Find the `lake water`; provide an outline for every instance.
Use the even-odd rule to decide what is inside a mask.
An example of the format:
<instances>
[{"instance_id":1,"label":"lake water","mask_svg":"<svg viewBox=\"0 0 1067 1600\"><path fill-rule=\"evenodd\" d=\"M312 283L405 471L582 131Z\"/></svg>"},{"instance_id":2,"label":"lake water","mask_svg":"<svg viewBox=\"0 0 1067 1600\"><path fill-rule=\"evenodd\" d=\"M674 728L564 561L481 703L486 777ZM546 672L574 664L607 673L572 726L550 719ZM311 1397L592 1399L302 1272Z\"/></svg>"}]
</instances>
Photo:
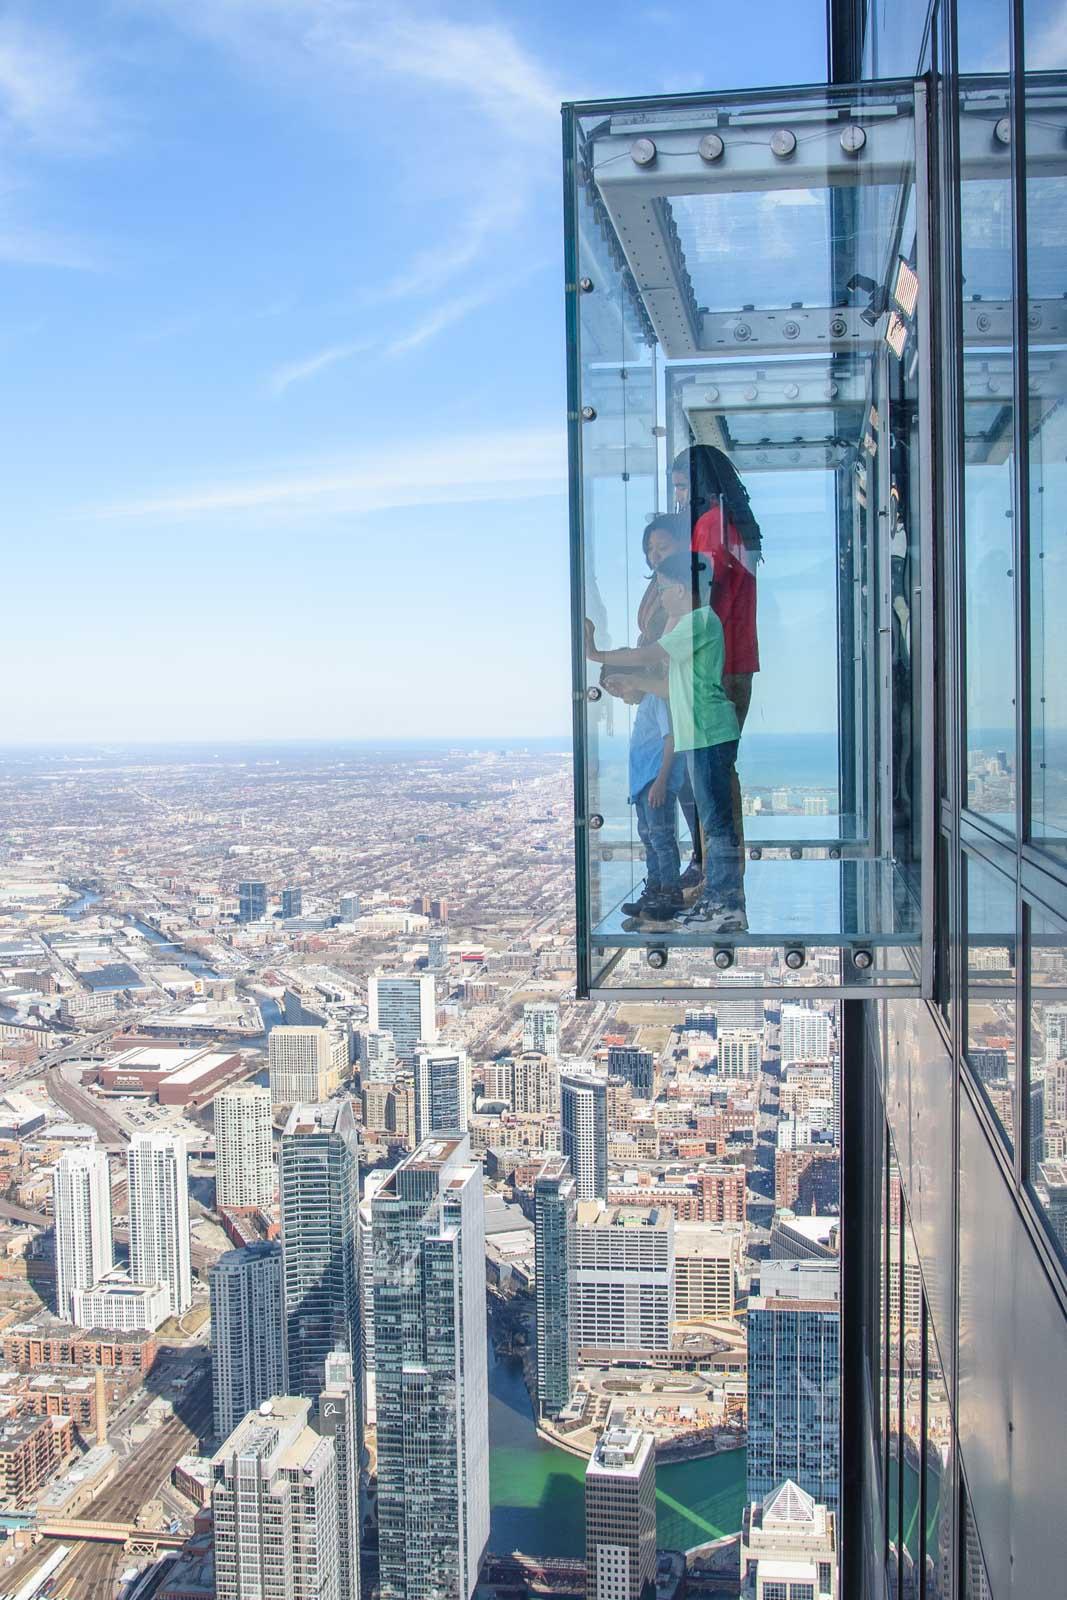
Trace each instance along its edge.
<instances>
[{"instance_id":1,"label":"lake water","mask_svg":"<svg viewBox=\"0 0 1067 1600\"><path fill-rule=\"evenodd\" d=\"M517 1549L531 1555L584 1557L584 1460L545 1443L537 1434L520 1361L497 1354L489 1347L489 1408L491 1525L490 1550L503 1554ZM685 1549L740 1530L745 1490L746 1453L743 1448L696 1460L662 1466L657 1471L657 1542L660 1548Z\"/></svg>"}]
</instances>

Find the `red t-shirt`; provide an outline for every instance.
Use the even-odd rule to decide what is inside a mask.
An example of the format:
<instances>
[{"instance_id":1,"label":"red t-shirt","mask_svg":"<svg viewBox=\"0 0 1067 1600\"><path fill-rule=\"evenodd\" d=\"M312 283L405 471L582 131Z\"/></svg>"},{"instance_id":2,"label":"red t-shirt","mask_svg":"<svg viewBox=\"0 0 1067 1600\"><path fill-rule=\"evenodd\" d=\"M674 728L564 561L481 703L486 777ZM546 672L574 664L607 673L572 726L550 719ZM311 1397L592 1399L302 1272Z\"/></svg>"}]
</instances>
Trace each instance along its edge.
<instances>
[{"instance_id":1,"label":"red t-shirt","mask_svg":"<svg viewBox=\"0 0 1067 1600\"><path fill-rule=\"evenodd\" d=\"M717 504L699 518L693 527L692 550L711 558L716 589L713 606L723 626L725 650L724 674L747 674L759 671L759 661L756 617L757 589L755 570L756 553L748 551L732 522L727 522L724 541L721 508Z\"/></svg>"}]
</instances>

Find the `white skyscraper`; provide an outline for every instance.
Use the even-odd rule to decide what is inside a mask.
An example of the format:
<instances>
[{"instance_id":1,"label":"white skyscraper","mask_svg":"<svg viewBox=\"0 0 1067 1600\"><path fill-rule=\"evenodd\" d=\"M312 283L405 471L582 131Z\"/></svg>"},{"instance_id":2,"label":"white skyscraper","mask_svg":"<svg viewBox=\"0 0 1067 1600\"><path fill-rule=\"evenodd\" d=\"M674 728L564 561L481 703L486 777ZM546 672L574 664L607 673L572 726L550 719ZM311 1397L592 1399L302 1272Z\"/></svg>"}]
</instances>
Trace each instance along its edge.
<instances>
[{"instance_id":1,"label":"white skyscraper","mask_svg":"<svg viewBox=\"0 0 1067 1600\"><path fill-rule=\"evenodd\" d=\"M651 1600L656 1591L656 1479L654 1435L609 1423L588 1462L585 1479L586 1548L586 1600Z\"/></svg>"},{"instance_id":2,"label":"white skyscraper","mask_svg":"<svg viewBox=\"0 0 1067 1600\"><path fill-rule=\"evenodd\" d=\"M275 1397L244 1417L212 1458L215 1579L215 1600L348 1600L342 1594L336 1459L334 1443L314 1430L310 1420L312 1402L305 1398Z\"/></svg>"},{"instance_id":3,"label":"white skyscraper","mask_svg":"<svg viewBox=\"0 0 1067 1600\"><path fill-rule=\"evenodd\" d=\"M398 1057L411 1060L419 1043L432 1044L437 1040L435 982L433 973L410 974L383 972L371 975L368 982L368 1029L389 1031L393 1036Z\"/></svg>"},{"instance_id":4,"label":"white skyscraper","mask_svg":"<svg viewBox=\"0 0 1067 1600\"><path fill-rule=\"evenodd\" d=\"M211 1344L214 1426L216 1437L225 1439L247 1412L286 1388L281 1334L282 1318L282 1250L277 1242L260 1241L222 1254L212 1269L210 1280L211 1314Z\"/></svg>"},{"instance_id":5,"label":"white skyscraper","mask_svg":"<svg viewBox=\"0 0 1067 1600\"><path fill-rule=\"evenodd\" d=\"M595 1076L575 1073L562 1075L560 1083L561 1127L561 1152L569 1161L576 1184L577 1197L581 1202L607 1198L607 1079Z\"/></svg>"},{"instance_id":6,"label":"white skyscraper","mask_svg":"<svg viewBox=\"0 0 1067 1600\"><path fill-rule=\"evenodd\" d=\"M60 1158L53 1172L53 1206L55 1225L56 1298L57 1314L65 1320L73 1320L73 1291L90 1288L111 1271L114 1264L110 1178L107 1157L103 1151L94 1147L69 1151Z\"/></svg>"},{"instance_id":7,"label":"white skyscraper","mask_svg":"<svg viewBox=\"0 0 1067 1600\"><path fill-rule=\"evenodd\" d=\"M763 1046L763 1029L720 1028L718 1036L718 1074L720 1078L758 1079L762 1068Z\"/></svg>"},{"instance_id":8,"label":"white skyscraper","mask_svg":"<svg viewBox=\"0 0 1067 1600\"><path fill-rule=\"evenodd\" d=\"M523 1006L523 1051L536 1051L552 1057L558 1056L560 1040L560 1013L558 1004L551 1002L530 1002Z\"/></svg>"},{"instance_id":9,"label":"white skyscraper","mask_svg":"<svg viewBox=\"0 0 1067 1600\"><path fill-rule=\"evenodd\" d=\"M362 1083L390 1081L395 1077L397 1068L397 1054L395 1042L389 1030L367 1030L362 1033L361 1045Z\"/></svg>"},{"instance_id":10,"label":"white skyscraper","mask_svg":"<svg viewBox=\"0 0 1067 1600\"><path fill-rule=\"evenodd\" d=\"M487 1337L485 1294L484 1198L481 1167L470 1159L467 1140L432 1140L421 1145L390 1173L372 1201L380 1582L383 1600L469 1600L475 1589L489 1534Z\"/></svg>"},{"instance_id":11,"label":"white skyscraper","mask_svg":"<svg viewBox=\"0 0 1067 1600\"><path fill-rule=\"evenodd\" d=\"M216 1206L245 1208L268 1207L272 1203L277 1185L272 1143L271 1093L267 1088L252 1084L241 1084L221 1091L214 1100L214 1124L216 1159Z\"/></svg>"},{"instance_id":12,"label":"white skyscraper","mask_svg":"<svg viewBox=\"0 0 1067 1600\"><path fill-rule=\"evenodd\" d=\"M190 1308L192 1296L188 1194L187 1149L183 1136L163 1130L135 1135L127 1155L130 1232L130 1275L134 1283L143 1285L162 1284L169 1289L171 1314L180 1316Z\"/></svg>"},{"instance_id":13,"label":"white skyscraper","mask_svg":"<svg viewBox=\"0 0 1067 1600\"><path fill-rule=\"evenodd\" d=\"M784 1004L781 1011L780 1034L781 1066L800 1061L830 1062L830 1017L826 1012L813 1010L799 1005Z\"/></svg>"},{"instance_id":14,"label":"white skyscraper","mask_svg":"<svg viewBox=\"0 0 1067 1600\"><path fill-rule=\"evenodd\" d=\"M271 1030L268 1042L268 1058L271 1101L276 1106L326 1101L338 1086L347 1054L343 1037L327 1028L319 1026L279 1026Z\"/></svg>"},{"instance_id":15,"label":"white skyscraper","mask_svg":"<svg viewBox=\"0 0 1067 1600\"><path fill-rule=\"evenodd\" d=\"M469 1057L464 1048L435 1046L417 1051L415 1057L416 1144L434 1135L457 1137L468 1131L472 1095Z\"/></svg>"}]
</instances>

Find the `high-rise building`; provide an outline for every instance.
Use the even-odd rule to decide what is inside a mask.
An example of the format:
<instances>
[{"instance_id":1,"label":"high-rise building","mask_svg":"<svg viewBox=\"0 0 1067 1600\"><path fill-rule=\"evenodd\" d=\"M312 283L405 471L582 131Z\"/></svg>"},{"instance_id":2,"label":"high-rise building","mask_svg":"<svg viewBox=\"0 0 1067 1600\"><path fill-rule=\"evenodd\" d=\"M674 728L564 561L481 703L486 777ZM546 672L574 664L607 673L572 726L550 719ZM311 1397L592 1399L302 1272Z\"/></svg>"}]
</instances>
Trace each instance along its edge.
<instances>
[{"instance_id":1,"label":"high-rise building","mask_svg":"<svg viewBox=\"0 0 1067 1600\"><path fill-rule=\"evenodd\" d=\"M286 1396L269 1399L240 1422L211 1459L216 1600L342 1600L335 1444L312 1428L309 1399Z\"/></svg>"},{"instance_id":2,"label":"high-rise building","mask_svg":"<svg viewBox=\"0 0 1067 1600\"><path fill-rule=\"evenodd\" d=\"M720 1028L718 1036L718 1074L720 1078L758 1080L762 1069L763 1049L763 1029Z\"/></svg>"},{"instance_id":3,"label":"high-rise building","mask_svg":"<svg viewBox=\"0 0 1067 1600\"><path fill-rule=\"evenodd\" d=\"M272 1103L269 1088L247 1083L226 1088L216 1096L213 1107L216 1167L216 1206L237 1208L264 1208L272 1205L277 1185L272 1140Z\"/></svg>"},{"instance_id":4,"label":"high-rise building","mask_svg":"<svg viewBox=\"0 0 1067 1600\"><path fill-rule=\"evenodd\" d=\"M431 898L429 914L435 920L442 923L447 923L449 918L449 903L447 898L443 897Z\"/></svg>"},{"instance_id":5,"label":"high-rise building","mask_svg":"<svg viewBox=\"0 0 1067 1600\"><path fill-rule=\"evenodd\" d=\"M89 1289L112 1270L114 1262L110 1176L106 1152L95 1147L70 1151L61 1156L53 1172L53 1209L55 1236L56 1313L65 1320L73 1320L73 1295L76 1290Z\"/></svg>"},{"instance_id":6,"label":"high-rise building","mask_svg":"<svg viewBox=\"0 0 1067 1600\"><path fill-rule=\"evenodd\" d=\"M256 880L248 880L238 883L239 910L238 920L242 923L250 923L262 920L266 917L268 908L268 890L265 882Z\"/></svg>"},{"instance_id":7,"label":"high-rise building","mask_svg":"<svg viewBox=\"0 0 1067 1600\"><path fill-rule=\"evenodd\" d=\"M652 1052L631 1047L611 1046L608 1053L608 1075L622 1078L631 1085L635 1094L649 1100L654 1094L655 1057Z\"/></svg>"},{"instance_id":8,"label":"high-rise building","mask_svg":"<svg viewBox=\"0 0 1067 1600\"><path fill-rule=\"evenodd\" d=\"M271 1100L274 1105L293 1105L327 1100L337 1087L345 1061L346 1053L343 1037L325 1027L278 1025L270 1031L268 1042L268 1058Z\"/></svg>"},{"instance_id":9,"label":"high-rise building","mask_svg":"<svg viewBox=\"0 0 1067 1600\"><path fill-rule=\"evenodd\" d=\"M361 1061L367 1082L388 1082L395 1076L397 1064L397 1052L393 1035L387 1030L368 1030L361 1035Z\"/></svg>"},{"instance_id":10,"label":"high-rise building","mask_svg":"<svg viewBox=\"0 0 1067 1600\"><path fill-rule=\"evenodd\" d=\"M435 984L434 976L430 973L408 974L382 972L371 975L368 984L368 1027L373 1030L386 1030L392 1033L398 1056L410 1062L419 1044L433 1045L437 1039Z\"/></svg>"},{"instance_id":11,"label":"high-rise building","mask_svg":"<svg viewBox=\"0 0 1067 1600\"><path fill-rule=\"evenodd\" d=\"M535 1051L550 1056L558 1056L560 1044L560 1013L558 1004L554 1002L528 1002L523 1006L523 1051Z\"/></svg>"},{"instance_id":12,"label":"high-rise building","mask_svg":"<svg viewBox=\"0 0 1067 1600\"><path fill-rule=\"evenodd\" d=\"M273 1395L284 1393L286 1384L282 1352L282 1250L276 1242L258 1241L220 1256L210 1273L212 1383L214 1431L217 1439L226 1439L243 1417Z\"/></svg>"},{"instance_id":13,"label":"high-rise building","mask_svg":"<svg viewBox=\"0 0 1067 1600\"><path fill-rule=\"evenodd\" d=\"M782 1067L800 1061L829 1062L831 1053L831 1019L828 1013L800 1005L786 1004L781 1007L780 1036L780 1055Z\"/></svg>"},{"instance_id":14,"label":"high-rise building","mask_svg":"<svg viewBox=\"0 0 1067 1600\"><path fill-rule=\"evenodd\" d=\"M608 1140L607 1083L606 1078L576 1073L564 1073L560 1079L561 1152L568 1160L576 1183L577 1197L581 1202L607 1197L607 1148Z\"/></svg>"},{"instance_id":15,"label":"high-rise building","mask_svg":"<svg viewBox=\"0 0 1067 1600\"><path fill-rule=\"evenodd\" d=\"M569 1310L571 1258L577 1213L576 1185L565 1157L553 1156L546 1161L534 1183L534 1201L537 1383L539 1409L543 1415L557 1415L569 1402L574 1359Z\"/></svg>"},{"instance_id":16,"label":"high-rise building","mask_svg":"<svg viewBox=\"0 0 1067 1600\"><path fill-rule=\"evenodd\" d=\"M748 1415L747 1500L765 1501L786 1478L792 1479L818 1502L837 1512L840 1492L840 1327L839 1272L836 1263L788 1260L763 1263L760 1275L760 1294L748 1302Z\"/></svg>"},{"instance_id":17,"label":"high-rise building","mask_svg":"<svg viewBox=\"0 0 1067 1600\"><path fill-rule=\"evenodd\" d=\"M427 943L427 958L429 970L436 974L446 973L448 969L448 938L446 933L430 934Z\"/></svg>"},{"instance_id":18,"label":"high-rise building","mask_svg":"<svg viewBox=\"0 0 1067 1600\"><path fill-rule=\"evenodd\" d=\"M376 1424L376 1395L374 1369L375 1346L374 1337L374 1272L373 1199L389 1176L389 1169L380 1166L366 1172L358 1213L358 1235L363 1381L363 1413L367 1427Z\"/></svg>"},{"instance_id":19,"label":"high-rise building","mask_svg":"<svg viewBox=\"0 0 1067 1600\"><path fill-rule=\"evenodd\" d=\"M758 989L752 992L752 985L756 974L735 968L723 973L713 1002L718 1029L728 1028L757 1029L764 1025L764 994ZM734 989L745 992L730 993Z\"/></svg>"},{"instance_id":20,"label":"high-rise building","mask_svg":"<svg viewBox=\"0 0 1067 1600\"><path fill-rule=\"evenodd\" d=\"M344 923L356 922L361 915L361 898L359 894L354 892L348 892L340 897L340 920Z\"/></svg>"},{"instance_id":21,"label":"high-rise building","mask_svg":"<svg viewBox=\"0 0 1067 1600\"><path fill-rule=\"evenodd\" d=\"M165 1284L170 1294L170 1314L181 1317L189 1308L192 1301L187 1145L183 1136L172 1131L162 1130L135 1134L127 1153L130 1239L130 1275L134 1283L141 1285Z\"/></svg>"},{"instance_id":22,"label":"high-rise building","mask_svg":"<svg viewBox=\"0 0 1067 1600\"><path fill-rule=\"evenodd\" d=\"M763 1502L745 1506L741 1543L741 1569L742 1593L754 1600L780 1600L803 1596L810 1600L837 1600L839 1589L839 1556L835 1515L788 1478Z\"/></svg>"},{"instance_id":23,"label":"high-rise building","mask_svg":"<svg viewBox=\"0 0 1067 1600\"><path fill-rule=\"evenodd\" d=\"M652 1600L656 1592L656 1479L654 1435L615 1424L610 1421L590 1457L585 1475L586 1585L587 1600Z\"/></svg>"},{"instance_id":24,"label":"high-rise building","mask_svg":"<svg viewBox=\"0 0 1067 1600\"><path fill-rule=\"evenodd\" d=\"M646 1352L670 1350L676 1311L676 1279L673 1212L665 1208L605 1205L602 1201L578 1202L570 1252L569 1313L571 1343L575 1349Z\"/></svg>"},{"instance_id":25,"label":"high-rise building","mask_svg":"<svg viewBox=\"0 0 1067 1600\"><path fill-rule=\"evenodd\" d=\"M558 1114L560 1109L560 1066L558 1058L538 1052L524 1052L508 1063L509 1069L508 1091L505 1095L516 1113L543 1116Z\"/></svg>"},{"instance_id":26,"label":"high-rise building","mask_svg":"<svg viewBox=\"0 0 1067 1600\"><path fill-rule=\"evenodd\" d=\"M705 1322L728 1321L735 1313L735 1281L741 1238L739 1230L718 1229L702 1223L683 1223L675 1226L675 1315L678 1322Z\"/></svg>"},{"instance_id":27,"label":"high-rise building","mask_svg":"<svg viewBox=\"0 0 1067 1600\"><path fill-rule=\"evenodd\" d=\"M471 1089L470 1066L466 1050L461 1047L433 1046L417 1050L415 1057L415 1090L416 1142L421 1143L432 1136L459 1137L468 1131L471 1104Z\"/></svg>"},{"instance_id":28,"label":"high-rise building","mask_svg":"<svg viewBox=\"0 0 1067 1600\"><path fill-rule=\"evenodd\" d=\"M357 1368L361 1357L356 1236L358 1197L358 1141L351 1105L346 1099L326 1103L294 1105L282 1134L279 1168L284 1287L284 1340L288 1393L315 1397L323 1387L326 1356L336 1348L348 1349Z\"/></svg>"},{"instance_id":29,"label":"high-rise building","mask_svg":"<svg viewBox=\"0 0 1067 1600\"><path fill-rule=\"evenodd\" d=\"M319 1396L315 1424L318 1432L334 1444L338 1507L339 1600L360 1600L360 1551L361 1535L359 1513L360 1452L361 1446L359 1426L360 1409L358 1393L361 1372L347 1351L334 1351L326 1357L324 1386Z\"/></svg>"},{"instance_id":30,"label":"high-rise building","mask_svg":"<svg viewBox=\"0 0 1067 1600\"><path fill-rule=\"evenodd\" d=\"M380 1583L383 1600L470 1600L489 1535L487 1336L486 1329L483 1186L480 1166L470 1161L467 1140L433 1140L421 1145L388 1175L372 1202Z\"/></svg>"},{"instance_id":31,"label":"high-rise building","mask_svg":"<svg viewBox=\"0 0 1067 1600\"><path fill-rule=\"evenodd\" d=\"M294 886L283 887L281 894L281 914L284 919L301 917L303 911L302 894L302 888Z\"/></svg>"}]
</instances>

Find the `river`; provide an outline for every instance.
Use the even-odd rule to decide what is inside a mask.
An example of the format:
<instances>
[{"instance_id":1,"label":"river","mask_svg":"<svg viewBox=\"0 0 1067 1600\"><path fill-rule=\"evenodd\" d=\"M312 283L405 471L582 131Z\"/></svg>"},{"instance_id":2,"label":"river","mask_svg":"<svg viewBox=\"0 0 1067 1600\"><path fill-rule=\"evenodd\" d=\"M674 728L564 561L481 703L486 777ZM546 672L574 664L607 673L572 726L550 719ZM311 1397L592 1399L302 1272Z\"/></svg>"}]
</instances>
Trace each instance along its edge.
<instances>
[{"instance_id":1,"label":"river","mask_svg":"<svg viewBox=\"0 0 1067 1600\"><path fill-rule=\"evenodd\" d=\"M584 1461L545 1442L537 1434L520 1360L497 1355L489 1344L489 1411L491 1519L490 1550L503 1554L517 1549L532 1555L584 1557ZM700 1459L661 1466L657 1473L657 1542L660 1548L685 1549L740 1530L745 1490L745 1450L737 1449Z\"/></svg>"},{"instance_id":2,"label":"river","mask_svg":"<svg viewBox=\"0 0 1067 1600\"><path fill-rule=\"evenodd\" d=\"M140 919L134 918L131 925L138 929L148 942L171 953L169 959L176 965L180 965L196 976L204 978L214 978L218 976L215 970L206 963L203 958L180 947L158 930Z\"/></svg>"}]
</instances>

